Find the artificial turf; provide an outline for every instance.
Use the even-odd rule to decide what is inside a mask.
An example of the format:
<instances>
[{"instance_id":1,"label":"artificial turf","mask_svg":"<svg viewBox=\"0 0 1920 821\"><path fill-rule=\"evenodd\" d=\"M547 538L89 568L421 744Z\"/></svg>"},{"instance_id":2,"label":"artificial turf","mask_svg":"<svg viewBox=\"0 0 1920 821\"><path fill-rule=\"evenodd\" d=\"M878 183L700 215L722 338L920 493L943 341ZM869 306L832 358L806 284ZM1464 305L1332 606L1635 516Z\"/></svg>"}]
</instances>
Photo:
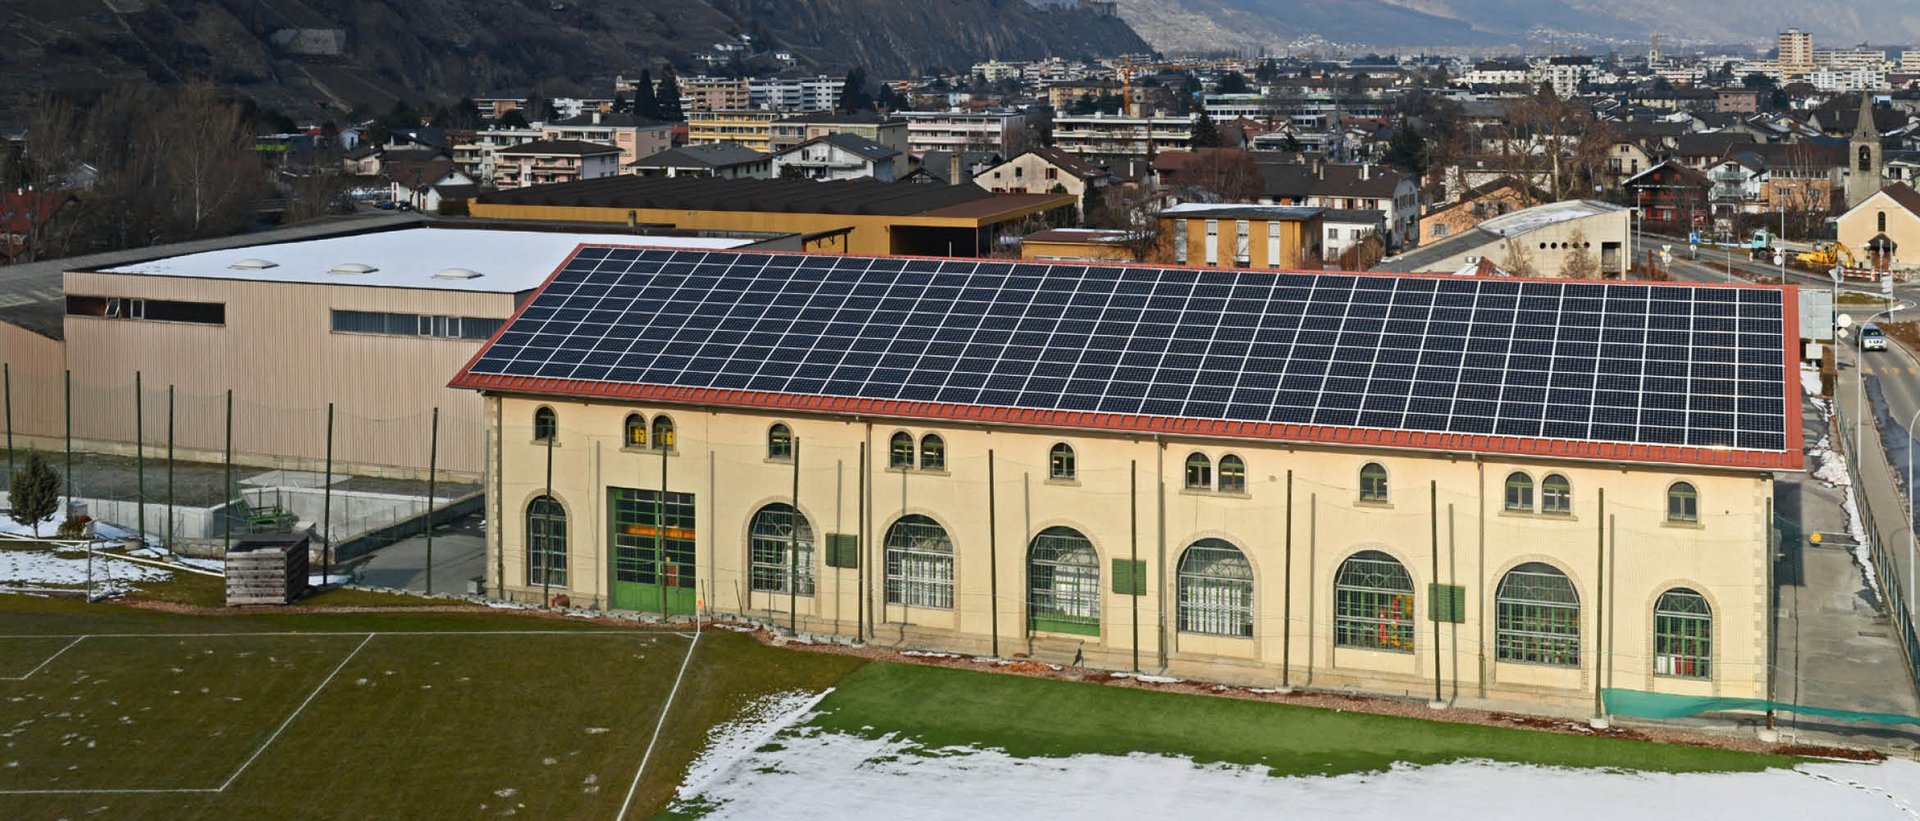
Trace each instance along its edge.
<instances>
[{"instance_id":1,"label":"artificial turf","mask_svg":"<svg viewBox=\"0 0 1920 821\"><path fill-rule=\"evenodd\" d=\"M1793 758L1752 753L1388 716L925 666L875 663L854 672L822 703L815 725L831 730L872 737L895 732L931 749L952 745L998 748L1021 757L1148 752L1188 757L1196 761L1265 766L1275 775L1324 775L1385 770L1395 763L1434 764L1474 758L1555 766L1629 769L1666 772L1751 771L1794 764Z\"/></svg>"}]
</instances>

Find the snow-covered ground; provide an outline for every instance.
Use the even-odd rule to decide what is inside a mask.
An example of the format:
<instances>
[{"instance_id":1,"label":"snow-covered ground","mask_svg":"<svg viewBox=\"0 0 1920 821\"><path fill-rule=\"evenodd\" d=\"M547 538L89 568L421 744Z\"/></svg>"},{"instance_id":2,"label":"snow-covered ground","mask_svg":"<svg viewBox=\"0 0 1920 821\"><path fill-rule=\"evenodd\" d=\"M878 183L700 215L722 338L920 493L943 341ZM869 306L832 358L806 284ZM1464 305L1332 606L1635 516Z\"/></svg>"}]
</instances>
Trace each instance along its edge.
<instances>
[{"instance_id":1,"label":"snow-covered ground","mask_svg":"<svg viewBox=\"0 0 1920 821\"><path fill-rule=\"evenodd\" d=\"M83 589L88 581L88 560L84 548L57 552L50 549L16 549L0 549L0 588L45 588L49 587ZM139 583L164 580L171 577L171 572L166 569L96 554L92 563L93 589L96 595L118 596L129 592Z\"/></svg>"},{"instance_id":2,"label":"snow-covered ground","mask_svg":"<svg viewBox=\"0 0 1920 821\"><path fill-rule=\"evenodd\" d=\"M1099 819L1216 817L1363 818L1411 810L1422 819L1603 819L1664 817L1677 812L1705 818L1780 818L1913 819L1920 808L1920 761L1890 761L1879 764L1820 763L1756 773L1670 774L1567 769L1472 761L1425 767L1399 765L1387 772L1321 777L1275 777L1261 767L1195 763L1187 759L1147 754L1016 758L997 750L962 747L931 749L895 737L867 738L801 725L770 736L753 730L770 725L763 711L737 730L718 728L673 808L715 818L957 819L1046 817ZM805 701L785 700L785 709L806 709ZM773 726L805 717L772 718Z\"/></svg>"}]
</instances>

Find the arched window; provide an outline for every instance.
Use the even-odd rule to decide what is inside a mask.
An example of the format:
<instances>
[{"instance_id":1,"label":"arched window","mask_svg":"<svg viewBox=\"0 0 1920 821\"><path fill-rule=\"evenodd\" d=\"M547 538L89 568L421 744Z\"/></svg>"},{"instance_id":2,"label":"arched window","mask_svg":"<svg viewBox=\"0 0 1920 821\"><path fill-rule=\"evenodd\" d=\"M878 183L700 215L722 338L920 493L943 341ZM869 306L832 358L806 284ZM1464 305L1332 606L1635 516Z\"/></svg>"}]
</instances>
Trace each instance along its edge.
<instances>
[{"instance_id":1,"label":"arched window","mask_svg":"<svg viewBox=\"0 0 1920 821\"><path fill-rule=\"evenodd\" d=\"M811 596L814 591L814 534L805 516L786 503L772 503L760 509L750 522L750 585L753 590L787 593L789 579L795 580L794 590L798 595Z\"/></svg>"},{"instance_id":2,"label":"arched window","mask_svg":"<svg viewBox=\"0 0 1920 821\"><path fill-rule=\"evenodd\" d=\"M1232 493L1244 493L1246 488L1246 470L1244 462L1239 456L1229 454L1223 456L1220 460L1218 468L1218 491Z\"/></svg>"},{"instance_id":3,"label":"arched window","mask_svg":"<svg viewBox=\"0 0 1920 821\"><path fill-rule=\"evenodd\" d=\"M1872 147L1867 145L1861 145L1858 150L1858 171L1869 174L1872 170Z\"/></svg>"},{"instance_id":4,"label":"arched window","mask_svg":"<svg viewBox=\"0 0 1920 821\"><path fill-rule=\"evenodd\" d=\"M1100 589L1098 556L1091 543L1081 532L1065 527L1050 527L1037 534L1030 547L1028 571L1029 579L1029 616L1031 629L1040 632L1056 632L1098 636L1099 632Z\"/></svg>"},{"instance_id":5,"label":"arched window","mask_svg":"<svg viewBox=\"0 0 1920 821\"><path fill-rule=\"evenodd\" d=\"M770 427L768 435L768 458L775 460L791 460L793 456L793 448L794 440L791 430L786 424L776 423Z\"/></svg>"},{"instance_id":6,"label":"arched window","mask_svg":"<svg viewBox=\"0 0 1920 821\"><path fill-rule=\"evenodd\" d=\"M1355 554L1339 566L1334 585L1335 617L1335 645L1361 648L1410 652L1414 649L1414 586L1409 573L1399 561L1382 551L1366 550Z\"/></svg>"},{"instance_id":7,"label":"arched window","mask_svg":"<svg viewBox=\"0 0 1920 821\"><path fill-rule=\"evenodd\" d=\"M1877 213L1877 231L1883 233L1887 230L1887 221L1886 214L1883 210Z\"/></svg>"},{"instance_id":8,"label":"arched window","mask_svg":"<svg viewBox=\"0 0 1920 821\"><path fill-rule=\"evenodd\" d=\"M1071 480L1075 478L1077 469L1074 449L1066 443L1057 443L1050 449L1049 460L1049 478L1057 480Z\"/></svg>"},{"instance_id":9,"label":"arched window","mask_svg":"<svg viewBox=\"0 0 1920 821\"><path fill-rule=\"evenodd\" d=\"M1384 502L1388 500L1388 476L1384 466L1370 462L1361 467L1359 500L1370 502Z\"/></svg>"},{"instance_id":10,"label":"arched window","mask_svg":"<svg viewBox=\"0 0 1920 821\"><path fill-rule=\"evenodd\" d=\"M1224 540L1208 538L1197 541L1184 552L1179 562L1177 579L1178 627L1183 632L1245 637L1253 636L1253 574L1250 564L1240 550Z\"/></svg>"},{"instance_id":11,"label":"arched window","mask_svg":"<svg viewBox=\"0 0 1920 821\"><path fill-rule=\"evenodd\" d=\"M1672 483L1667 492L1667 521L1690 523L1698 521L1698 507L1697 492L1692 484L1683 481Z\"/></svg>"},{"instance_id":12,"label":"arched window","mask_svg":"<svg viewBox=\"0 0 1920 821\"><path fill-rule=\"evenodd\" d=\"M1662 593L1654 607L1655 674L1693 678L1711 678L1711 610L1706 598L1692 589L1676 588Z\"/></svg>"},{"instance_id":13,"label":"arched window","mask_svg":"<svg viewBox=\"0 0 1920 821\"><path fill-rule=\"evenodd\" d=\"M557 434L557 414L551 407L541 406L535 410L533 420L534 441L545 442L554 439Z\"/></svg>"},{"instance_id":14,"label":"arched window","mask_svg":"<svg viewBox=\"0 0 1920 821\"><path fill-rule=\"evenodd\" d=\"M648 439L647 424L645 417L639 413L631 413L625 419L623 433L623 447L639 448L645 447Z\"/></svg>"},{"instance_id":15,"label":"arched window","mask_svg":"<svg viewBox=\"0 0 1920 821\"><path fill-rule=\"evenodd\" d=\"M533 585L565 585L567 581L567 517L563 506L550 496L539 496L529 503L526 513L527 583Z\"/></svg>"},{"instance_id":16,"label":"arched window","mask_svg":"<svg viewBox=\"0 0 1920 821\"><path fill-rule=\"evenodd\" d=\"M662 450L672 450L676 442L674 421L669 417L663 414L654 418L652 424L652 444L655 449Z\"/></svg>"},{"instance_id":17,"label":"arched window","mask_svg":"<svg viewBox=\"0 0 1920 821\"><path fill-rule=\"evenodd\" d=\"M912 436L905 432L897 432L890 438L890 445L889 464L890 468L909 469L913 467L915 462L914 442Z\"/></svg>"},{"instance_id":18,"label":"arched window","mask_svg":"<svg viewBox=\"0 0 1920 821\"><path fill-rule=\"evenodd\" d=\"M1502 579L1496 592L1496 656L1498 660L1575 667L1580 663L1580 607L1577 593L1570 579L1560 570L1544 563L1533 562L1519 565Z\"/></svg>"},{"instance_id":19,"label":"arched window","mask_svg":"<svg viewBox=\"0 0 1920 821\"><path fill-rule=\"evenodd\" d=\"M908 515L895 522L887 531L885 543L886 580L885 589L887 603L920 607L949 609L953 607L954 558L952 544L944 528L929 518L921 515Z\"/></svg>"},{"instance_id":20,"label":"arched window","mask_svg":"<svg viewBox=\"0 0 1920 821\"><path fill-rule=\"evenodd\" d=\"M1188 456L1185 465L1185 487L1191 489L1212 489L1212 463L1206 455L1196 452Z\"/></svg>"},{"instance_id":21,"label":"arched window","mask_svg":"<svg viewBox=\"0 0 1920 821\"><path fill-rule=\"evenodd\" d=\"M1509 511L1531 512L1533 508L1534 485L1530 477L1525 473L1516 471L1509 474L1505 486L1505 509Z\"/></svg>"},{"instance_id":22,"label":"arched window","mask_svg":"<svg viewBox=\"0 0 1920 821\"><path fill-rule=\"evenodd\" d=\"M920 445L920 469L925 470L945 470L946 466L944 442L940 436L933 434L928 434L922 437Z\"/></svg>"},{"instance_id":23,"label":"arched window","mask_svg":"<svg viewBox=\"0 0 1920 821\"><path fill-rule=\"evenodd\" d=\"M1541 482L1541 513L1563 515L1570 514L1572 509L1570 483L1565 476L1557 473L1547 475Z\"/></svg>"}]
</instances>

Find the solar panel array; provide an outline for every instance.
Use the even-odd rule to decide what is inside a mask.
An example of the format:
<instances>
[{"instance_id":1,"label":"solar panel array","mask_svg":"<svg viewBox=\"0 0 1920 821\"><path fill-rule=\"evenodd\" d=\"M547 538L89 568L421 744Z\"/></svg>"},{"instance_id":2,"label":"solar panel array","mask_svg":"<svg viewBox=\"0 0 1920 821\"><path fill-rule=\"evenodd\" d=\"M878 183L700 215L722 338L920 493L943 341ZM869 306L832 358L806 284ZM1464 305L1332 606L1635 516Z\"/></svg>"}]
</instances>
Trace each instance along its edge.
<instances>
[{"instance_id":1,"label":"solar panel array","mask_svg":"<svg viewBox=\"0 0 1920 821\"><path fill-rule=\"evenodd\" d=\"M1787 447L1782 291L1772 289L1148 267L587 247L571 260L469 369L473 374L1151 416L1773 451Z\"/></svg>"}]
</instances>

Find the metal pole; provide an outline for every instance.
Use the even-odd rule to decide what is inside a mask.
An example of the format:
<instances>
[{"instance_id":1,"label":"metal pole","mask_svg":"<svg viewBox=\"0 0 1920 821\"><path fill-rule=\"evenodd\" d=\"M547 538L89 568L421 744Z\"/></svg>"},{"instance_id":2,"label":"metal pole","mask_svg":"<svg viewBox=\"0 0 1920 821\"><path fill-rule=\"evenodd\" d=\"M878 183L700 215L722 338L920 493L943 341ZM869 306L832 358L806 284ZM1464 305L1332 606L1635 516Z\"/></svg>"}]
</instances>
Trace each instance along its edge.
<instances>
[{"instance_id":1,"label":"metal pole","mask_svg":"<svg viewBox=\"0 0 1920 821\"><path fill-rule=\"evenodd\" d=\"M667 530L664 512L664 504L668 489L668 457L669 443L662 439L656 439L654 444L661 452L661 490L656 502L655 543L655 559L656 579L658 584L660 612L664 619L667 614L667 571L668 561L666 539Z\"/></svg>"},{"instance_id":2,"label":"metal pole","mask_svg":"<svg viewBox=\"0 0 1920 821\"><path fill-rule=\"evenodd\" d=\"M1292 555L1293 543L1293 472L1290 468L1286 473L1285 522L1283 565L1282 671L1281 687L1283 691L1290 689L1291 594L1292 590L1291 571L1293 567Z\"/></svg>"},{"instance_id":3,"label":"metal pole","mask_svg":"<svg viewBox=\"0 0 1920 821\"><path fill-rule=\"evenodd\" d=\"M868 562L866 556L866 485L867 481L866 444L863 440L859 445L858 458L859 481L857 491L856 554L856 640L864 641L866 628L868 587Z\"/></svg>"},{"instance_id":4,"label":"metal pole","mask_svg":"<svg viewBox=\"0 0 1920 821\"><path fill-rule=\"evenodd\" d=\"M170 384L168 388L167 421L167 470L166 474L167 490L166 540L169 553L174 551L175 483L174 479L175 451L175 386Z\"/></svg>"},{"instance_id":5,"label":"metal pole","mask_svg":"<svg viewBox=\"0 0 1920 821\"><path fill-rule=\"evenodd\" d=\"M542 603L543 608L551 601L551 556L550 545L552 508L556 503L552 497L553 449L557 434L557 429L549 433L546 444L545 482L543 496L543 546L541 551ZM529 552L529 562L533 555Z\"/></svg>"},{"instance_id":6,"label":"metal pole","mask_svg":"<svg viewBox=\"0 0 1920 821\"><path fill-rule=\"evenodd\" d=\"M330 518L331 510L331 479L333 463L334 403L329 401L327 409L325 436L325 463L323 481L322 554L323 564L323 585L330 583L330 562L332 550ZM500 525L496 521L493 526L496 530Z\"/></svg>"},{"instance_id":7,"label":"metal pole","mask_svg":"<svg viewBox=\"0 0 1920 821\"><path fill-rule=\"evenodd\" d=\"M4 394L7 460L8 470L8 478L10 482L15 474L15 466L11 393L10 364L0 364L0 381L4 381Z\"/></svg>"},{"instance_id":8,"label":"metal pole","mask_svg":"<svg viewBox=\"0 0 1920 821\"><path fill-rule=\"evenodd\" d=\"M432 577L434 512L437 484L437 450L439 407L434 407L430 427L429 481L427 498L425 552L425 577L424 581L425 593L430 596L433 592Z\"/></svg>"},{"instance_id":9,"label":"metal pole","mask_svg":"<svg viewBox=\"0 0 1920 821\"><path fill-rule=\"evenodd\" d=\"M65 460L66 514L71 515L73 500L72 433L71 371L66 369L63 373L64 393L64 434ZM91 552L88 559L91 566Z\"/></svg>"},{"instance_id":10,"label":"metal pole","mask_svg":"<svg viewBox=\"0 0 1920 821\"><path fill-rule=\"evenodd\" d=\"M1437 480L1430 480L1430 503L1431 589L1438 589L1439 569L1438 512L1437 501ZM1440 620L1431 618L1433 637L1432 651L1434 671L1434 691L1433 706L1443 706L1441 654L1439 653L1440 637Z\"/></svg>"},{"instance_id":11,"label":"metal pole","mask_svg":"<svg viewBox=\"0 0 1920 821\"><path fill-rule=\"evenodd\" d=\"M792 504L793 512L789 524L788 571L790 631L797 636L797 591L798 531L803 518L799 504L799 457L800 437L796 434L792 439L791 447L792 477Z\"/></svg>"},{"instance_id":12,"label":"metal pole","mask_svg":"<svg viewBox=\"0 0 1920 821\"><path fill-rule=\"evenodd\" d=\"M225 435L223 500L223 556L231 547L231 535L233 520L231 505L233 484L232 476L233 408L233 393L230 387L226 392L225 401Z\"/></svg>"},{"instance_id":13,"label":"metal pole","mask_svg":"<svg viewBox=\"0 0 1920 821\"><path fill-rule=\"evenodd\" d=\"M999 605L997 593L997 506L995 482L995 457L993 449L988 449L987 471L989 498L989 519L988 523L990 602L990 627L992 632L991 655L996 658L1000 657L999 648L998 617Z\"/></svg>"},{"instance_id":14,"label":"metal pole","mask_svg":"<svg viewBox=\"0 0 1920 821\"><path fill-rule=\"evenodd\" d=\"M1129 498L1130 572L1134 575L1140 575L1141 565L1138 559L1138 512L1137 495L1138 491L1137 470L1137 459L1130 461L1130 494ZM1132 615L1132 670L1136 673L1140 671L1139 658L1139 603L1140 595L1133 592L1144 588L1144 580L1136 578L1130 592Z\"/></svg>"},{"instance_id":15,"label":"metal pole","mask_svg":"<svg viewBox=\"0 0 1920 821\"><path fill-rule=\"evenodd\" d=\"M142 547L146 546L145 497L144 468L143 402L142 373L136 369L135 394L136 424L136 495L137 527L139 542Z\"/></svg>"},{"instance_id":16,"label":"metal pole","mask_svg":"<svg viewBox=\"0 0 1920 821\"><path fill-rule=\"evenodd\" d=\"M1598 488L1598 517L1596 551L1596 581L1595 658L1594 718L1599 721L1605 715L1602 697L1604 653L1599 652L1604 645L1605 596L1604 592L1605 580L1606 513L1605 508L1605 488Z\"/></svg>"}]
</instances>

